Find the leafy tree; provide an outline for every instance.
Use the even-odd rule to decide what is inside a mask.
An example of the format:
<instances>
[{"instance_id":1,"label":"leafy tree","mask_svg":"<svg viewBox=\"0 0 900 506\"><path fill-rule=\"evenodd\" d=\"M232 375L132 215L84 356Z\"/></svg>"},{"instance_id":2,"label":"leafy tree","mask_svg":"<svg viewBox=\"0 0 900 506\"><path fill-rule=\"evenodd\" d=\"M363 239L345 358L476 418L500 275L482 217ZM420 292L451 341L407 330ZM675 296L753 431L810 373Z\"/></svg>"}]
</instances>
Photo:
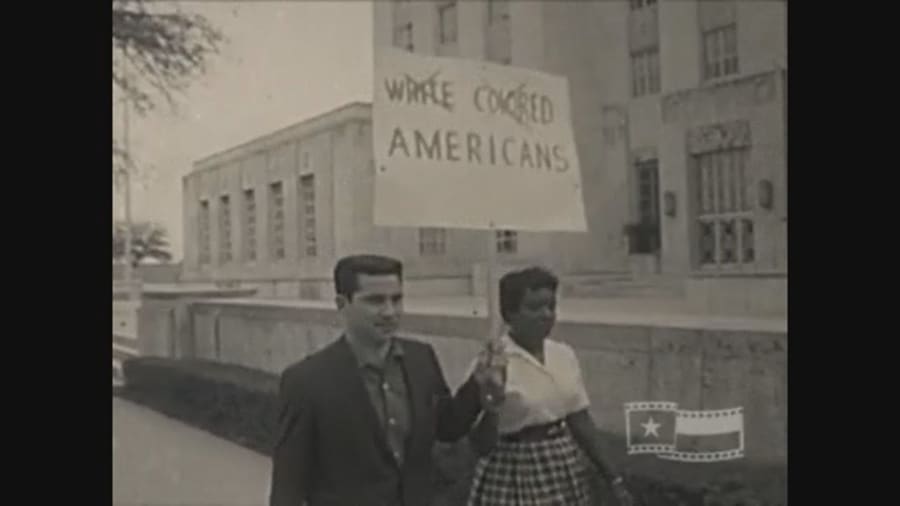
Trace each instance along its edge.
<instances>
[{"instance_id":1,"label":"leafy tree","mask_svg":"<svg viewBox=\"0 0 900 506\"><path fill-rule=\"evenodd\" d=\"M144 259L154 259L161 262L167 262L171 260L170 246L168 241L166 229L159 224L147 222L134 223L131 230L132 238L132 267L137 268ZM125 260L125 240L126 224L117 222L113 230L113 260Z\"/></svg>"}]
</instances>

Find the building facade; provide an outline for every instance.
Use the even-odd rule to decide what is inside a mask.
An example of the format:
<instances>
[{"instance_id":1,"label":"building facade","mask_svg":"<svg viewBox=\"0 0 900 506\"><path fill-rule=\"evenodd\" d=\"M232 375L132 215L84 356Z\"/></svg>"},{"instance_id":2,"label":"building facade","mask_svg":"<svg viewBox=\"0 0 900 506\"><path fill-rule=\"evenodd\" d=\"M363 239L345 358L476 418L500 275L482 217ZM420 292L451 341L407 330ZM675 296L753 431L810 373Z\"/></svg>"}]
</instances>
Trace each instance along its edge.
<instances>
[{"instance_id":1,"label":"building facade","mask_svg":"<svg viewBox=\"0 0 900 506\"><path fill-rule=\"evenodd\" d=\"M192 172L183 179L185 253L182 277L185 281L210 281L260 286L260 296L317 298L321 285L327 285L335 256L355 238L352 219L356 202L352 180L369 169L371 157L371 110L369 105L355 103L197 161Z\"/></svg>"},{"instance_id":2,"label":"building facade","mask_svg":"<svg viewBox=\"0 0 900 506\"><path fill-rule=\"evenodd\" d=\"M489 0L482 2L396 0L375 3L375 45L390 45L425 54L481 59L537 69L569 78L573 123L582 173L589 234L532 234L511 232L519 248L567 272L627 271L633 276L674 286L700 308L730 312L785 313L787 302L787 25L785 0L605 1L601 2Z\"/></svg>"},{"instance_id":3,"label":"building facade","mask_svg":"<svg viewBox=\"0 0 900 506\"><path fill-rule=\"evenodd\" d=\"M540 70L568 77L589 232L585 234L501 231L494 234L468 230L385 228L372 226L373 180L370 106L353 104L199 161L184 183L186 249L183 279L258 283L266 296L330 297L330 274L336 257L355 252L387 252L406 261L410 292L434 294L478 294L488 246L494 248L505 266L541 262L567 275L567 283L599 273L622 273L672 288L702 309L739 313L786 313L787 255L786 2L773 0L547 2L495 0L481 2L396 0L374 3L374 43L425 54L485 60Z\"/></svg>"},{"instance_id":4,"label":"building facade","mask_svg":"<svg viewBox=\"0 0 900 506\"><path fill-rule=\"evenodd\" d=\"M459 235L440 229L411 229L374 226L374 172L370 104L353 103L201 160L183 180L185 252L182 280L186 282L211 282L257 287L261 296L327 299L333 297L332 270L338 257L355 253L383 253L404 259L408 291L413 294L456 295L472 293L473 265L486 256L486 237L472 233ZM510 247L499 237L496 242L498 248Z\"/></svg>"},{"instance_id":5,"label":"building facade","mask_svg":"<svg viewBox=\"0 0 900 506\"><path fill-rule=\"evenodd\" d=\"M686 297L703 308L742 312L787 314L787 40L786 1L662 1L634 0L630 2L599 2L595 7L605 21L598 30L619 44L603 44L603 67L609 76L630 76L611 81L602 112L605 169L624 175L628 198L627 221L633 231L630 254L631 270L656 272L681 280Z\"/></svg>"}]
</instances>

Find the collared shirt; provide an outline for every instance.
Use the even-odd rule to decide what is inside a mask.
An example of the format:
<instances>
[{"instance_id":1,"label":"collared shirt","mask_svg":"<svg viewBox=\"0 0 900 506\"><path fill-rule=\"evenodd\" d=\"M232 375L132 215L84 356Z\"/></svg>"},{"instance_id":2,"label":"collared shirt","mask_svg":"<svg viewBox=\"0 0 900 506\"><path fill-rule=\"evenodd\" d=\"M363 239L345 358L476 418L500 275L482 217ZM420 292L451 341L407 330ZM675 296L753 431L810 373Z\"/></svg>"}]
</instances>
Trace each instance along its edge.
<instances>
[{"instance_id":1,"label":"collared shirt","mask_svg":"<svg viewBox=\"0 0 900 506\"><path fill-rule=\"evenodd\" d=\"M506 335L502 339L504 346L504 354L508 360L505 399L499 410L498 427L500 435L514 433L526 427L552 422L589 407L590 403L585 387L579 362L572 348L566 344L548 338L544 340L544 360L543 364ZM477 357L470 369L470 374L476 367Z\"/></svg>"},{"instance_id":2,"label":"collared shirt","mask_svg":"<svg viewBox=\"0 0 900 506\"><path fill-rule=\"evenodd\" d=\"M404 353L399 341L393 340L383 366L377 363L377 358L364 356L350 344L359 365L362 379L383 430L389 446L397 462L402 465L406 439L410 431L411 421L408 390L402 363Z\"/></svg>"}]
</instances>

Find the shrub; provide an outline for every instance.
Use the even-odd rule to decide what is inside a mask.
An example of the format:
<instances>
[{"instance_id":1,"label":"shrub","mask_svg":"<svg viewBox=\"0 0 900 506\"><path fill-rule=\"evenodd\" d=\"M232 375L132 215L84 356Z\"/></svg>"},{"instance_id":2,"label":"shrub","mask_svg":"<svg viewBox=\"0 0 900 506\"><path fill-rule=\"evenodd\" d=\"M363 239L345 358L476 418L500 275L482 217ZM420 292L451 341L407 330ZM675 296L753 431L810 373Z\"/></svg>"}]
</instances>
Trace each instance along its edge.
<instances>
[{"instance_id":1,"label":"shrub","mask_svg":"<svg viewBox=\"0 0 900 506\"><path fill-rule=\"evenodd\" d=\"M274 375L248 368L207 361L148 358L136 358L123 362L123 370L127 386L119 392L121 397L143 404L167 415L263 454L269 455L277 417L277 396L278 378Z\"/></svg>"}]
</instances>

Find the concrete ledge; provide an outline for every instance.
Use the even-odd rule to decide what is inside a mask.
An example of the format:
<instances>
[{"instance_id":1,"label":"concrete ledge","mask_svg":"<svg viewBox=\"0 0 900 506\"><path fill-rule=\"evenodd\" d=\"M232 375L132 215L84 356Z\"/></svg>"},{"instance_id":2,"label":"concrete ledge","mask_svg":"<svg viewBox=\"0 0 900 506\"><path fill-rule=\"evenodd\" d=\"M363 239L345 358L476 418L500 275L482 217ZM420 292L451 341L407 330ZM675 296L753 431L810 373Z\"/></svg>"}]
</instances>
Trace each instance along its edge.
<instances>
[{"instance_id":1,"label":"concrete ledge","mask_svg":"<svg viewBox=\"0 0 900 506\"><path fill-rule=\"evenodd\" d=\"M243 298L250 297L256 293L256 289L252 288L226 288L204 287L178 286L158 286L154 287L146 286L142 293L142 299L172 299L195 298L224 297L230 297Z\"/></svg>"},{"instance_id":2,"label":"concrete ledge","mask_svg":"<svg viewBox=\"0 0 900 506\"><path fill-rule=\"evenodd\" d=\"M619 327L642 327L764 333L769 334L787 334L787 318L753 318L670 313L662 314L627 312L605 309L602 301L587 299L564 299L560 302L558 320L560 324L581 325L607 325ZM443 298L432 301L428 299L412 300L405 303L404 326L427 327L425 320L429 317L437 317L451 321L464 331L453 333L462 337L470 336L473 329L482 332L486 331L486 302L481 298ZM219 299L210 300L200 299L194 302L198 308L211 304L237 308L242 307L265 312L275 311L289 319L297 318L305 321L310 318L325 322L336 322L336 313L333 302L296 300L234 298L225 300ZM314 314L329 314L325 318ZM416 330L428 331L424 328Z\"/></svg>"}]
</instances>

